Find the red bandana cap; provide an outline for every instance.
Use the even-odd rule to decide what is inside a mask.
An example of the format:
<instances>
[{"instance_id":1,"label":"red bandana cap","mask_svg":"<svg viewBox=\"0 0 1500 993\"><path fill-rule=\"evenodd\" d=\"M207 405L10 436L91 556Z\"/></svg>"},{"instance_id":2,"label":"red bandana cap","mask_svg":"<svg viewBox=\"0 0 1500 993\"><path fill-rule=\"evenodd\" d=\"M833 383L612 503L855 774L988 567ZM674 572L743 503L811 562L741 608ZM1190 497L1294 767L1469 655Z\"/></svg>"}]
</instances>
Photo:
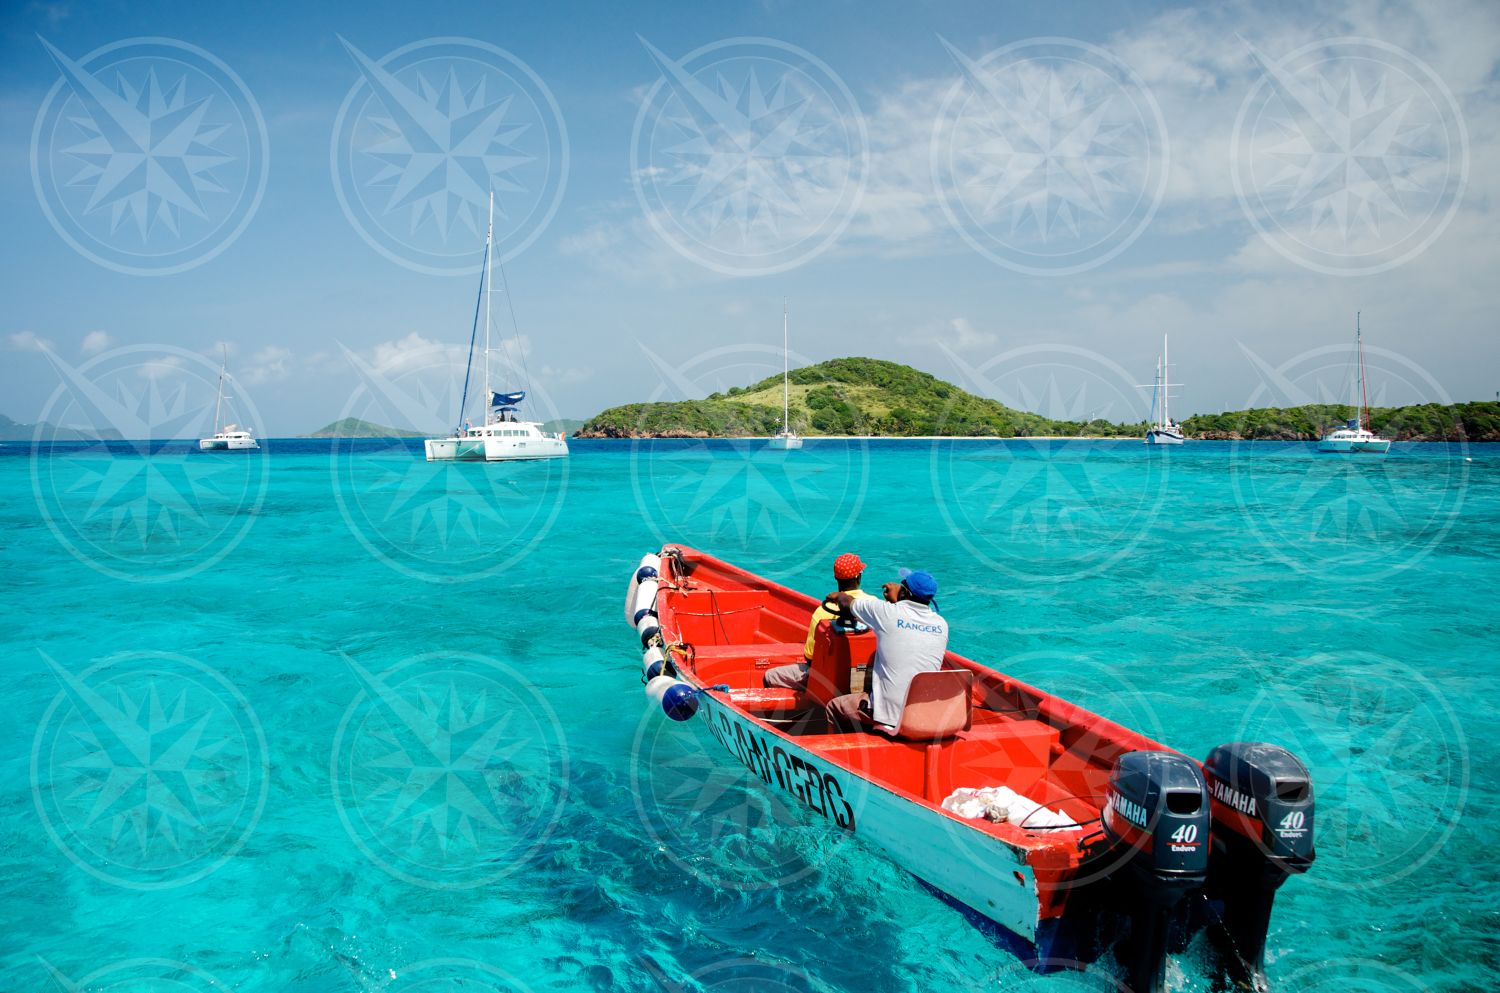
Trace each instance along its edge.
<instances>
[{"instance_id":1,"label":"red bandana cap","mask_svg":"<svg viewBox=\"0 0 1500 993\"><path fill-rule=\"evenodd\" d=\"M833 570L835 578L839 580L852 579L862 574L865 569L865 565L855 553L843 553L835 561Z\"/></svg>"}]
</instances>

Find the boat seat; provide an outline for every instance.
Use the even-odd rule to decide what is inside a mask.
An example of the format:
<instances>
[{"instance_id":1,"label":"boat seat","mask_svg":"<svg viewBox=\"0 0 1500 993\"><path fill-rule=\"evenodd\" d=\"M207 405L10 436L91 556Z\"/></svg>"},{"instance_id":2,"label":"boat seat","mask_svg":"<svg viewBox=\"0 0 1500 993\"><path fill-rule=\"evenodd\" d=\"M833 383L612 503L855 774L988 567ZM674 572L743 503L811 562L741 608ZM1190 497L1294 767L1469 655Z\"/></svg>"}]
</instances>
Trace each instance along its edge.
<instances>
[{"instance_id":1,"label":"boat seat","mask_svg":"<svg viewBox=\"0 0 1500 993\"><path fill-rule=\"evenodd\" d=\"M900 721L893 733L894 737L912 741L935 742L950 738L972 727L972 694L973 672L961 669L943 669L917 674L912 678L902 705Z\"/></svg>"},{"instance_id":2,"label":"boat seat","mask_svg":"<svg viewBox=\"0 0 1500 993\"><path fill-rule=\"evenodd\" d=\"M923 770L923 797L931 802L938 802L939 759L943 744L971 727L973 672L965 669L942 669L914 675L902 704L900 722L890 736L900 739L925 744Z\"/></svg>"}]
</instances>

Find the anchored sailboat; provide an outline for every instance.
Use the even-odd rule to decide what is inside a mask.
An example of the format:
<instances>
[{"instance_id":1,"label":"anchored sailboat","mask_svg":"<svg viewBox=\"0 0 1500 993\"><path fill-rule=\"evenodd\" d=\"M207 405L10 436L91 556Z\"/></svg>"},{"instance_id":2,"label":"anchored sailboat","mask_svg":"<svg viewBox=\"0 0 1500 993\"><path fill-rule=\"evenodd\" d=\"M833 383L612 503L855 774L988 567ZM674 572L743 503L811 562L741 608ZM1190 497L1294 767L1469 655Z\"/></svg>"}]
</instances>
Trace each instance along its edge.
<instances>
[{"instance_id":1,"label":"anchored sailboat","mask_svg":"<svg viewBox=\"0 0 1500 993\"><path fill-rule=\"evenodd\" d=\"M784 395L782 430L769 440L769 447L774 450L792 450L801 449L803 444L802 438L791 430L789 418L789 350L788 329L789 307L784 301L784 319L783 323L784 341L783 353L784 361L783 391Z\"/></svg>"},{"instance_id":2,"label":"anchored sailboat","mask_svg":"<svg viewBox=\"0 0 1500 993\"><path fill-rule=\"evenodd\" d=\"M1376 436L1369 428L1369 413L1363 356L1359 311L1356 316L1356 353L1357 375L1353 405L1356 409L1356 417L1347 420L1345 426L1326 433L1319 442L1318 451L1326 453L1355 454L1386 454L1392 441Z\"/></svg>"},{"instance_id":3,"label":"anchored sailboat","mask_svg":"<svg viewBox=\"0 0 1500 993\"><path fill-rule=\"evenodd\" d=\"M199 447L201 451L258 450L260 446L251 433L232 423L221 425L224 401L234 399L225 395L225 383L228 378L227 369L227 346L224 346L216 401L214 430L211 437L199 439Z\"/></svg>"},{"instance_id":4,"label":"anchored sailboat","mask_svg":"<svg viewBox=\"0 0 1500 993\"><path fill-rule=\"evenodd\" d=\"M424 440L427 461L502 461L548 459L568 456L569 452L563 433L543 432L541 423L519 419L518 406L526 397L526 391L499 393L492 390L490 373L493 258L493 195L491 191L481 288L485 326L484 355L484 419L481 426L473 426L466 421L467 399L476 333L471 332L470 355L459 412L460 425L447 437ZM514 307L511 303L512 322L514 326ZM479 308L476 304L476 332Z\"/></svg>"},{"instance_id":5,"label":"anchored sailboat","mask_svg":"<svg viewBox=\"0 0 1500 993\"><path fill-rule=\"evenodd\" d=\"M1185 437L1180 426L1170 418L1168 407L1169 388L1177 384L1169 383L1167 336L1163 337L1163 354L1159 357L1153 390L1151 423L1144 440L1147 445L1179 445L1184 443Z\"/></svg>"}]
</instances>

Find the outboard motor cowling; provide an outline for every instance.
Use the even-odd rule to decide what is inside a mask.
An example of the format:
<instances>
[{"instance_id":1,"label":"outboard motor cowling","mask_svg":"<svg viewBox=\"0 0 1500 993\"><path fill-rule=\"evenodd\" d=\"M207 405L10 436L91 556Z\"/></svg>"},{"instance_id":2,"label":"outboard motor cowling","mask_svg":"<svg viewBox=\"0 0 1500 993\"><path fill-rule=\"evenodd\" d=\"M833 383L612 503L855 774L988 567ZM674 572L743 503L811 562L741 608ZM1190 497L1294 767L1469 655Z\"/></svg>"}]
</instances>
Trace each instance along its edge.
<instances>
[{"instance_id":1,"label":"outboard motor cowling","mask_svg":"<svg viewBox=\"0 0 1500 993\"><path fill-rule=\"evenodd\" d=\"M1117 760L1107 785L1102 828L1121 853L1122 866L1115 878L1117 909L1130 919L1129 936L1115 949L1134 993L1156 993L1164 987L1166 958L1173 914L1185 895L1203 885L1209 865L1210 805L1202 772L1195 762L1173 752L1128 752Z\"/></svg>"},{"instance_id":2,"label":"outboard motor cowling","mask_svg":"<svg viewBox=\"0 0 1500 993\"><path fill-rule=\"evenodd\" d=\"M1275 892L1291 875L1305 872L1316 859L1313 838L1314 802L1311 778L1303 763L1286 750L1272 744L1236 742L1216 747L1203 765L1212 799L1213 843L1206 893L1210 901L1223 904L1217 921L1210 924L1209 933L1217 954L1217 978L1243 989L1265 990L1264 949Z\"/></svg>"}]
</instances>

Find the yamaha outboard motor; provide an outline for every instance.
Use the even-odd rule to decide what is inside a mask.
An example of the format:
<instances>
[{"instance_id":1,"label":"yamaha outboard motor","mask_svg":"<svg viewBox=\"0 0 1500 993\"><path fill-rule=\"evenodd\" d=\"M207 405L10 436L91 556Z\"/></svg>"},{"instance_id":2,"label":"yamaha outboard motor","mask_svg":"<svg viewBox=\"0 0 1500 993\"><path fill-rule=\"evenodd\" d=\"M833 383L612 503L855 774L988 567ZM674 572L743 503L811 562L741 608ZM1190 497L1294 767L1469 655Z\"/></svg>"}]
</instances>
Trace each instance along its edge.
<instances>
[{"instance_id":1,"label":"yamaha outboard motor","mask_svg":"<svg viewBox=\"0 0 1500 993\"><path fill-rule=\"evenodd\" d=\"M1212 799L1213 841L1206 895L1223 906L1217 922L1211 924L1208 931L1218 955L1217 989L1227 980L1239 989L1265 990L1264 949L1275 892L1290 875L1306 872L1314 860L1313 826L1314 800L1309 773L1300 760L1282 748L1271 744L1235 742L1216 747L1203 765Z\"/></svg>"},{"instance_id":2,"label":"yamaha outboard motor","mask_svg":"<svg viewBox=\"0 0 1500 993\"><path fill-rule=\"evenodd\" d=\"M1128 858L1115 875L1116 906L1130 918L1129 936L1118 945L1115 953L1126 970L1131 993L1157 993L1164 988L1166 958L1173 914L1185 895L1203 885L1209 864L1210 809L1205 780L1197 764L1176 753L1139 751L1120 756L1112 770L1107 788L1102 824L1107 836Z\"/></svg>"}]
</instances>

